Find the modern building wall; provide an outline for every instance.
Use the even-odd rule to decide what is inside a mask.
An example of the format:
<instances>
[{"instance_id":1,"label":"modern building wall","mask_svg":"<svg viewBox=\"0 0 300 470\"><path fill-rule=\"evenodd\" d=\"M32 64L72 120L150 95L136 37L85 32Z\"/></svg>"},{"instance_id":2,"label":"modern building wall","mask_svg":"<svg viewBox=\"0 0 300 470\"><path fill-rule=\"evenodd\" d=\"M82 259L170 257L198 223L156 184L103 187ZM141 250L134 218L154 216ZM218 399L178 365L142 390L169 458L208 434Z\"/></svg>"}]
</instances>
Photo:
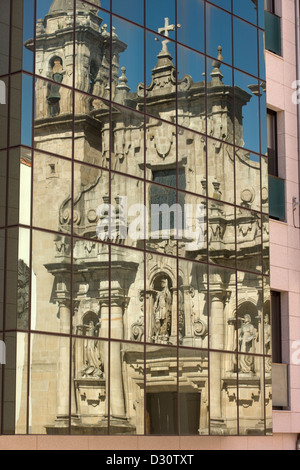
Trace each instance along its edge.
<instances>
[{"instance_id":1,"label":"modern building wall","mask_svg":"<svg viewBox=\"0 0 300 470\"><path fill-rule=\"evenodd\" d=\"M295 82L297 78L297 66L295 2L291 1L283 1L277 4L278 12L282 20L282 57L267 51L266 56L267 84L267 103L269 108L277 112L278 120L278 148L279 176L285 180L285 190L286 220L280 221L270 220L271 277L271 289L281 293L282 331L282 362L289 365L289 407L285 410L273 411L274 427L274 434L293 433L295 441L300 427L299 403L300 383L299 344L300 321L299 310L299 296L300 280L299 275L300 257L299 206L293 207L293 197L299 202L299 124L297 116L297 105L293 96L295 92Z\"/></svg>"}]
</instances>

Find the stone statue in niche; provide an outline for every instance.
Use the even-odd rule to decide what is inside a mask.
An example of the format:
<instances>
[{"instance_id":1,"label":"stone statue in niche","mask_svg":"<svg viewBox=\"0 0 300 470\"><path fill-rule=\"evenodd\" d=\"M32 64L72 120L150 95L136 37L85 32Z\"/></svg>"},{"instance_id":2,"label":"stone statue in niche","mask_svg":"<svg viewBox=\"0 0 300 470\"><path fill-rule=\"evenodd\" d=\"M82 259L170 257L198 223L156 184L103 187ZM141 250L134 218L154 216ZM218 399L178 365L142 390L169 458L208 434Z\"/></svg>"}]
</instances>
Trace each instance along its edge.
<instances>
[{"instance_id":1,"label":"stone statue in niche","mask_svg":"<svg viewBox=\"0 0 300 470\"><path fill-rule=\"evenodd\" d=\"M104 369L102 355L99 348L100 342L92 338L87 338L84 342L84 364L81 370L81 376L86 378L87 377L95 377L102 378L104 375ZM99 324L95 325L93 321L90 321L88 325L86 326L85 335L89 337L97 336L97 332L99 328Z\"/></svg>"},{"instance_id":2,"label":"stone statue in niche","mask_svg":"<svg viewBox=\"0 0 300 470\"><path fill-rule=\"evenodd\" d=\"M60 85L63 80L63 68L62 63L60 58L55 58L51 76L52 80L56 83L51 83L49 86L49 92L47 98L50 108L50 112L51 116L56 116L60 114L60 101L61 97L60 92Z\"/></svg>"},{"instance_id":3,"label":"stone statue in niche","mask_svg":"<svg viewBox=\"0 0 300 470\"><path fill-rule=\"evenodd\" d=\"M251 322L251 318L250 314L245 314L243 318L243 323L240 331L239 338L239 351L242 353L255 353L255 341L257 337L257 331L254 326ZM241 355L239 361L240 371L244 373L249 373L254 372L254 356Z\"/></svg>"},{"instance_id":4,"label":"stone statue in niche","mask_svg":"<svg viewBox=\"0 0 300 470\"><path fill-rule=\"evenodd\" d=\"M172 303L172 295L169 288L169 284L168 279L164 277L161 281L161 286L162 290L158 293L155 301L153 314L154 318L154 336L153 338L155 343L168 344L169 337L171 332L171 325Z\"/></svg>"}]
</instances>

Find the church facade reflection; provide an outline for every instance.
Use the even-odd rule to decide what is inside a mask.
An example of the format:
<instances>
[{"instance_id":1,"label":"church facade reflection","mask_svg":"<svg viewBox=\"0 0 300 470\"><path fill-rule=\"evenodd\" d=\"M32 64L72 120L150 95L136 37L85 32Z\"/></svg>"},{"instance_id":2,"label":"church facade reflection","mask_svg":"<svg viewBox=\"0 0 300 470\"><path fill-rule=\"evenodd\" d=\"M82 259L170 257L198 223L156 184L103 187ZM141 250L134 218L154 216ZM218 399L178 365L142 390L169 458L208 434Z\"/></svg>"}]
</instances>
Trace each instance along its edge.
<instances>
[{"instance_id":1,"label":"church facade reflection","mask_svg":"<svg viewBox=\"0 0 300 470\"><path fill-rule=\"evenodd\" d=\"M123 20L123 29L114 28L115 17L97 0L87 3L78 0L74 12L73 1L52 1L44 18L37 22L35 39L27 40L26 47L35 51L36 63L33 179L32 278L31 307L35 313L25 318L21 310L25 303L20 293L20 321L31 333L30 381L31 433L66 434L261 435L270 434L272 402L270 355L270 302L268 272L268 203L266 177L267 166L256 144L257 131L249 132L247 122L260 119L265 91L263 80L255 72L240 79L228 56L228 44L219 45L213 58L194 50L195 66L178 69L180 45L174 40L179 29L184 38L183 25L176 25L171 18L159 18L156 30L148 38L147 59L132 84L128 77L132 71L125 62L143 26ZM122 39L122 32L131 38L129 45ZM152 60L151 75L146 73Z\"/></svg>"}]
</instances>

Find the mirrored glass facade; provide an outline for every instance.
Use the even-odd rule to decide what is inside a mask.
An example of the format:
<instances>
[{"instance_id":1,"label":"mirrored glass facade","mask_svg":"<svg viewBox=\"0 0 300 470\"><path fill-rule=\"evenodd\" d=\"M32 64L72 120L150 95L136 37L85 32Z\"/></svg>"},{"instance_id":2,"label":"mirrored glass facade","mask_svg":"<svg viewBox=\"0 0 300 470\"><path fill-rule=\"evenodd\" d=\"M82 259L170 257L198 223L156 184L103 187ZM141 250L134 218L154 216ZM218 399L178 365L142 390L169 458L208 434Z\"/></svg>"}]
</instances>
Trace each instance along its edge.
<instances>
[{"instance_id":1,"label":"mirrored glass facade","mask_svg":"<svg viewBox=\"0 0 300 470\"><path fill-rule=\"evenodd\" d=\"M272 432L271 378L267 155L265 150L266 102L263 32L259 25L262 3L249 0L90 0L10 0L11 10L2 16L7 47L0 69L6 95L0 108L1 136L0 272L5 274L0 282L0 329L9 357L1 379L1 434L94 435L266 435Z\"/></svg>"}]
</instances>

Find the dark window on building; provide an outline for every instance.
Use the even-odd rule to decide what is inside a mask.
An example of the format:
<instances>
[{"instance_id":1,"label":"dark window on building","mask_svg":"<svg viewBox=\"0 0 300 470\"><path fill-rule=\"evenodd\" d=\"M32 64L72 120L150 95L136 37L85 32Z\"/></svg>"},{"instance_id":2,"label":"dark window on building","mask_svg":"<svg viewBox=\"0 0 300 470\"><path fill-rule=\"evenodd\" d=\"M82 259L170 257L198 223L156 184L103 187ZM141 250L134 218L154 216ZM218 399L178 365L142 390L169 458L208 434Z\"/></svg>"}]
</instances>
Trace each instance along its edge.
<instances>
[{"instance_id":1,"label":"dark window on building","mask_svg":"<svg viewBox=\"0 0 300 470\"><path fill-rule=\"evenodd\" d=\"M182 209L182 216L184 216L184 201L185 203L184 193L176 192L177 181L180 188L185 188L185 173L184 169L177 171L174 169L169 170L161 170L153 172L153 182L158 183L157 185L152 185L151 190L151 205L157 205L165 207L167 213L164 213L162 209L159 224L159 229L161 230L163 226L162 218L170 216L170 229L175 229L175 213L173 210L169 212L171 208L175 209L177 203ZM181 214L177 214L178 217Z\"/></svg>"},{"instance_id":2,"label":"dark window on building","mask_svg":"<svg viewBox=\"0 0 300 470\"><path fill-rule=\"evenodd\" d=\"M147 434L156 435L172 435L177 434L178 422L178 396L176 392L162 392L156 393L147 394ZM180 435L199 435L199 420L200 410L201 394L197 393L180 393L179 398L179 413Z\"/></svg>"},{"instance_id":3,"label":"dark window on building","mask_svg":"<svg viewBox=\"0 0 300 470\"><path fill-rule=\"evenodd\" d=\"M282 363L282 355L281 320L281 296L280 292L271 291L271 300L272 322L272 362L278 364Z\"/></svg>"},{"instance_id":4,"label":"dark window on building","mask_svg":"<svg viewBox=\"0 0 300 470\"><path fill-rule=\"evenodd\" d=\"M162 435L173 435L177 433L178 422L177 419L177 392L163 392L161 393L147 394L147 434Z\"/></svg>"},{"instance_id":5,"label":"dark window on building","mask_svg":"<svg viewBox=\"0 0 300 470\"><path fill-rule=\"evenodd\" d=\"M268 109L267 114L267 135L268 157L268 174L274 176L278 176L278 157L277 134L277 113Z\"/></svg>"},{"instance_id":6,"label":"dark window on building","mask_svg":"<svg viewBox=\"0 0 300 470\"><path fill-rule=\"evenodd\" d=\"M271 13L275 13L275 0L264 0L264 8L265 10L270 12Z\"/></svg>"},{"instance_id":7,"label":"dark window on building","mask_svg":"<svg viewBox=\"0 0 300 470\"><path fill-rule=\"evenodd\" d=\"M265 46L266 50L267 50L281 56L281 19L275 12L275 0L265 0L264 6L265 10Z\"/></svg>"}]
</instances>

